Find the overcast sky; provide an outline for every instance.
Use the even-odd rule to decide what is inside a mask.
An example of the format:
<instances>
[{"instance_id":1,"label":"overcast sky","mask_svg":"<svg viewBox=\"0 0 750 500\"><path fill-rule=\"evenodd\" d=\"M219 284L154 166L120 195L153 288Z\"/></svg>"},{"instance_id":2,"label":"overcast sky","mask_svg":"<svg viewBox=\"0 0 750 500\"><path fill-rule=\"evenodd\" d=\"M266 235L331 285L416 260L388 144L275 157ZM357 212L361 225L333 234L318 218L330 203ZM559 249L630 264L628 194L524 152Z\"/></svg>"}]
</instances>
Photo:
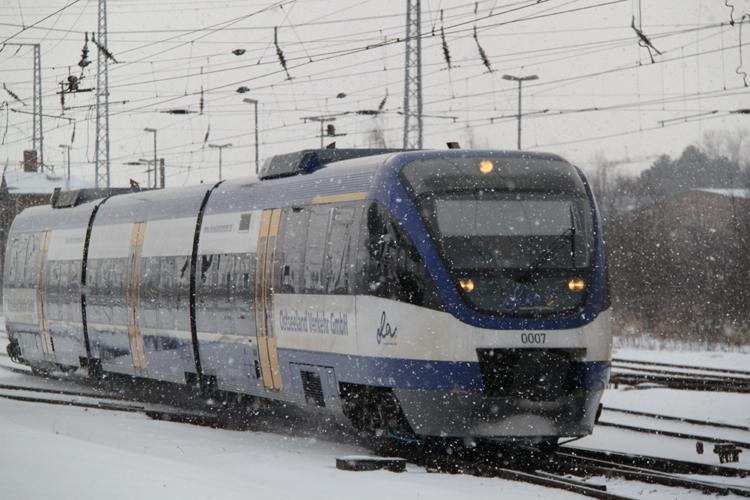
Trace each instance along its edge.
<instances>
[{"instance_id":1,"label":"overcast sky","mask_svg":"<svg viewBox=\"0 0 750 500\"><path fill-rule=\"evenodd\" d=\"M557 153L589 171L601 157L620 164L619 171L630 171L648 165L661 153L677 157L687 145L698 143L705 132L748 128L750 117L729 112L750 107L744 72L750 73L750 0L728 0L733 9L719 0L493 0L474 2L459 0L422 0L424 148L444 148L447 141L459 141L464 148L517 149L517 84L501 77L538 75L538 80L524 83L522 149ZM108 0L108 48L116 61L109 64L111 167L112 185L126 185L130 178L146 184L145 166L126 164L153 157L153 135L143 128L157 129L158 156L166 159L168 187L218 180L219 150L207 146L233 144L222 150L223 177L234 177L254 172L254 107L243 98L259 100L260 158L320 145L320 124L303 118L336 114L337 147L403 146L403 123L405 1L247 0ZM58 93L68 74L83 78L80 89L96 87L96 46L88 42L90 66L79 68L86 32L97 31L97 0L0 0L0 42L41 44L45 162L59 172L65 164L62 144L71 145L72 175L94 180L95 91L66 96L65 121ZM32 148L32 110L32 48L7 45L0 52L0 80L21 102L0 88L0 160L11 170L20 168L23 150ZM653 44L649 51L631 26L633 22ZM360 116L356 111L378 109L385 98L382 115ZM287 70L283 69L274 39L274 27ZM444 52L443 38L450 56L450 68ZM164 113L176 109L190 114Z\"/></svg>"}]
</instances>

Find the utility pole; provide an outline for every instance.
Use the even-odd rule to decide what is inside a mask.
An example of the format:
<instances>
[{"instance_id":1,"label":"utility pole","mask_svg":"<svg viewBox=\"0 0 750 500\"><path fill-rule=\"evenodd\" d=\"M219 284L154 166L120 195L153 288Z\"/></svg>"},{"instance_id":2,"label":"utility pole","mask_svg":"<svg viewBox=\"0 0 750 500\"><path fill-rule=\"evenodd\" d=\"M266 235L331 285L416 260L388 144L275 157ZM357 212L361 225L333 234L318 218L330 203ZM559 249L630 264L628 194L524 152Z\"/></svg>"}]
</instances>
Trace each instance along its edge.
<instances>
[{"instance_id":1,"label":"utility pole","mask_svg":"<svg viewBox=\"0 0 750 500\"><path fill-rule=\"evenodd\" d=\"M100 183L105 187L110 188L110 152L109 129L109 115L108 110L109 104L108 81L108 58L104 51L107 47L106 0L99 0L98 7L98 39L96 113L95 173L95 186L100 188Z\"/></svg>"},{"instance_id":2,"label":"utility pole","mask_svg":"<svg viewBox=\"0 0 750 500\"><path fill-rule=\"evenodd\" d=\"M522 101L522 82L525 81L538 80L538 75L533 75L525 77L517 77L505 74L502 78L507 80L516 81L518 82L518 116L517 114L518 122L517 145L518 150L521 150L521 119L522 113L521 109Z\"/></svg>"},{"instance_id":3,"label":"utility pole","mask_svg":"<svg viewBox=\"0 0 750 500\"><path fill-rule=\"evenodd\" d=\"M229 147L233 147L231 143L226 143L228 144L219 145L213 144L209 144L209 147L219 149L219 180L222 180L222 152L223 148Z\"/></svg>"},{"instance_id":4,"label":"utility pole","mask_svg":"<svg viewBox=\"0 0 750 500\"><path fill-rule=\"evenodd\" d=\"M407 0L405 50L405 81L404 104L404 132L403 149L422 149L423 145L422 100L421 37L421 0Z\"/></svg>"},{"instance_id":5,"label":"utility pole","mask_svg":"<svg viewBox=\"0 0 750 500\"><path fill-rule=\"evenodd\" d=\"M40 171L44 171L43 135L42 116L42 101L41 68L40 44L24 43L4 43L3 46L33 46L33 127L32 146L34 150L38 152L38 164Z\"/></svg>"},{"instance_id":6,"label":"utility pole","mask_svg":"<svg viewBox=\"0 0 750 500\"><path fill-rule=\"evenodd\" d=\"M71 147L70 145L60 144L59 147L67 150L67 173L65 177L65 181L64 188L65 192L70 190L70 164L71 166L70 157L70 153Z\"/></svg>"},{"instance_id":7,"label":"utility pole","mask_svg":"<svg viewBox=\"0 0 750 500\"><path fill-rule=\"evenodd\" d=\"M153 157L154 173L154 179L153 183L154 183L153 187L156 188L157 186L157 163L158 165L157 158L157 130L150 128L144 128L144 132L150 132L154 134L154 148L153 146L154 153ZM151 187L151 170L149 167L148 178L149 187Z\"/></svg>"},{"instance_id":8,"label":"utility pole","mask_svg":"<svg viewBox=\"0 0 750 500\"><path fill-rule=\"evenodd\" d=\"M257 176L259 169L259 142L258 119L258 102L256 99L246 98L242 101L246 103L254 104L255 108L255 172Z\"/></svg>"},{"instance_id":9,"label":"utility pole","mask_svg":"<svg viewBox=\"0 0 750 500\"><path fill-rule=\"evenodd\" d=\"M304 117L302 118L304 122L311 121L315 121L320 122L320 149L324 149L324 138L326 137L325 132L325 123L336 121L336 117L326 116L314 116L312 117ZM335 131L333 136L336 136Z\"/></svg>"}]
</instances>

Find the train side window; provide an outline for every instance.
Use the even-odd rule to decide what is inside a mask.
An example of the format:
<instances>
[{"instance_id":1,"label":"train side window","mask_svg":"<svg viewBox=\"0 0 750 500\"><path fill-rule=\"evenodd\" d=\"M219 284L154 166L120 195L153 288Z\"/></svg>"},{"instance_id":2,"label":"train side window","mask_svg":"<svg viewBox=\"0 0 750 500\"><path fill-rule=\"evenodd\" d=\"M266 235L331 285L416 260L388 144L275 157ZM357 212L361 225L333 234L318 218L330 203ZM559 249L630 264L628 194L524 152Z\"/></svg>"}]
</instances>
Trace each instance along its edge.
<instances>
[{"instance_id":1,"label":"train side window","mask_svg":"<svg viewBox=\"0 0 750 500\"><path fill-rule=\"evenodd\" d=\"M119 258L113 259L112 280L112 285L111 302L113 306L113 320L114 324L123 325L127 324L126 297L126 286L127 258Z\"/></svg>"},{"instance_id":2,"label":"train side window","mask_svg":"<svg viewBox=\"0 0 750 500\"><path fill-rule=\"evenodd\" d=\"M113 259L102 259L100 265L100 270L97 285L99 294L102 300L99 304L106 306L111 306L112 260Z\"/></svg>"},{"instance_id":3,"label":"train side window","mask_svg":"<svg viewBox=\"0 0 750 500\"><path fill-rule=\"evenodd\" d=\"M349 275L348 268L352 244L352 238L355 208L354 204L334 205L330 229L330 235L327 240L327 247L325 263L326 277L323 281L326 285L326 293L333 294L346 294L349 290Z\"/></svg>"},{"instance_id":4,"label":"train side window","mask_svg":"<svg viewBox=\"0 0 750 500\"><path fill-rule=\"evenodd\" d=\"M304 266L304 278L303 291L306 293L323 293L325 289L325 285L323 281L324 261L329 222L331 215L331 207L328 205L316 206L311 207L310 221L307 233L307 245Z\"/></svg>"},{"instance_id":5,"label":"train side window","mask_svg":"<svg viewBox=\"0 0 750 500\"><path fill-rule=\"evenodd\" d=\"M189 279L190 273L189 269L190 265L190 258L185 256L175 257L174 278L175 285L174 292L176 296L176 309L180 311L189 307L188 295Z\"/></svg>"},{"instance_id":6,"label":"train side window","mask_svg":"<svg viewBox=\"0 0 750 500\"><path fill-rule=\"evenodd\" d=\"M25 251L25 260L26 264L24 267L23 288L34 288L37 286L38 272L38 253L39 233L27 233L25 236L25 246L21 248Z\"/></svg>"},{"instance_id":7,"label":"train side window","mask_svg":"<svg viewBox=\"0 0 750 500\"><path fill-rule=\"evenodd\" d=\"M90 304L97 304L98 290L98 279L100 264L100 260L96 259L87 259L86 287L87 303Z\"/></svg>"},{"instance_id":8,"label":"train side window","mask_svg":"<svg viewBox=\"0 0 750 500\"><path fill-rule=\"evenodd\" d=\"M232 294L231 289L233 285L232 281L232 277L234 260L234 256L230 254L221 254L219 257L219 264L217 267L217 301L227 307L230 302L231 296Z\"/></svg>"},{"instance_id":9,"label":"train side window","mask_svg":"<svg viewBox=\"0 0 750 500\"><path fill-rule=\"evenodd\" d=\"M48 261L47 268L47 302L45 310L45 315L52 320L57 320L61 319L60 315L61 305L61 301L59 267L59 261Z\"/></svg>"},{"instance_id":10,"label":"train side window","mask_svg":"<svg viewBox=\"0 0 750 500\"><path fill-rule=\"evenodd\" d=\"M282 218L279 241L280 248L279 266L277 273L278 279L276 285L281 293L300 293L302 286L302 280L306 241L310 210L305 207L291 207L283 209Z\"/></svg>"},{"instance_id":11,"label":"train side window","mask_svg":"<svg viewBox=\"0 0 750 500\"><path fill-rule=\"evenodd\" d=\"M254 279L256 256L250 253L241 255L236 267L237 273L237 277L236 282L237 290L235 306L238 311L238 315L235 333L239 335L248 335L252 336L256 334L254 297L255 291L255 284Z\"/></svg>"}]
</instances>

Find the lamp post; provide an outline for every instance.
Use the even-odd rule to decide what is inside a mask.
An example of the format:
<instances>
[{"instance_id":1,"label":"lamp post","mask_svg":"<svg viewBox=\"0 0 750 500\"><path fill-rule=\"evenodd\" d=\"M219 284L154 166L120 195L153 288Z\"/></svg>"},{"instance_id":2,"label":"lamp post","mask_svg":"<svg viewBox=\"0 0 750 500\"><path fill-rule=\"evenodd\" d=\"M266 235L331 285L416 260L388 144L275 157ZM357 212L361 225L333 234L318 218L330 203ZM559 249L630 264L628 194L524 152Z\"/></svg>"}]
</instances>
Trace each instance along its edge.
<instances>
[{"instance_id":1,"label":"lamp post","mask_svg":"<svg viewBox=\"0 0 750 500\"><path fill-rule=\"evenodd\" d=\"M65 178L64 190L69 192L70 186L70 153L71 147L70 145L61 144L59 147L67 150L67 174Z\"/></svg>"},{"instance_id":2,"label":"lamp post","mask_svg":"<svg viewBox=\"0 0 750 500\"><path fill-rule=\"evenodd\" d=\"M209 144L209 147L219 149L219 180L223 179L222 178L222 152L223 148L228 147L232 147L232 146L231 142L226 144L220 145L213 144Z\"/></svg>"},{"instance_id":3,"label":"lamp post","mask_svg":"<svg viewBox=\"0 0 750 500\"><path fill-rule=\"evenodd\" d=\"M517 77L505 74L502 78L508 80L517 81L518 83L518 137L518 149L521 150L521 108L522 82L525 81L537 80L539 76L534 75L523 77Z\"/></svg>"},{"instance_id":4,"label":"lamp post","mask_svg":"<svg viewBox=\"0 0 750 500\"><path fill-rule=\"evenodd\" d=\"M254 104L255 108L255 170L257 176L259 169L259 141L258 118L258 102L256 99L246 98L242 101L246 103Z\"/></svg>"},{"instance_id":5,"label":"lamp post","mask_svg":"<svg viewBox=\"0 0 750 500\"><path fill-rule=\"evenodd\" d=\"M150 128L144 128L144 131L148 132L152 132L154 135L154 157L153 161L154 167L154 188L158 187L157 186L157 175L156 171L157 167L157 130ZM148 179L149 183L149 187L151 187L151 171L149 167L149 173ZM163 189L164 185L164 173L162 170L161 186Z\"/></svg>"}]
</instances>

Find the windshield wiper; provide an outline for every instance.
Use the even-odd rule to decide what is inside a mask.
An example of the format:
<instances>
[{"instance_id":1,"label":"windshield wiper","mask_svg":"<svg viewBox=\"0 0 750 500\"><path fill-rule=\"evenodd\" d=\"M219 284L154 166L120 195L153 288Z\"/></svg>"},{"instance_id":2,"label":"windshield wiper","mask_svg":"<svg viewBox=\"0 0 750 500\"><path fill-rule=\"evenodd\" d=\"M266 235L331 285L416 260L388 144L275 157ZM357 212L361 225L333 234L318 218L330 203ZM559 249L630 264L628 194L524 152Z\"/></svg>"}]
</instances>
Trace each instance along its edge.
<instances>
[{"instance_id":1,"label":"windshield wiper","mask_svg":"<svg viewBox=\"0 0 750 500\"><path fill-rule=\"evenodd\" d=\"M519 281L530 281L540 268L565 246L568 240L574 241L575 233L576 233L574 224L558 236L554 240L529 267L527 270L522 276Z\"/></svg>"}]
</instances>

